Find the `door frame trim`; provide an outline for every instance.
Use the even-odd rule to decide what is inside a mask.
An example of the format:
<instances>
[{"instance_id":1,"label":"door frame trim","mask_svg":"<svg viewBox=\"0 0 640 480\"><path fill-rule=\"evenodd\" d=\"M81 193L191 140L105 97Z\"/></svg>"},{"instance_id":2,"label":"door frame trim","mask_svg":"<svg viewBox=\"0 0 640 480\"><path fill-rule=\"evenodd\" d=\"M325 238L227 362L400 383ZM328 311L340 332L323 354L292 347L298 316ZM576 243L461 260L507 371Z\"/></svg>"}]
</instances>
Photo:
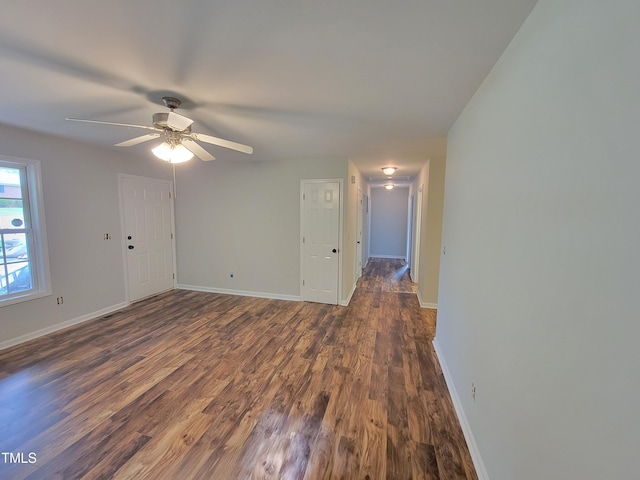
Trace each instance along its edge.
<instances>
[{"instance_id":1,"label":"door frame trim","mask_svg":"<svg viewBox=\"0 0 640 480\"><path fill-rule=\"evenodd\" d=\"M173 289L177 289L177 269L176 246L175 220L174 201L175 199L174 188L172 180L147 177L129 174L118 173L118 188L120 219L120 227L121 233L120 237L122 254L123 271L125 294L125 301L127 305L131 304L128 274L127 251L125 237L126 225L125 227L124 203L122 187L123 180L127 179L168 185L170 193L170 215L172 239L171 243L173 266Z\"/></svg>"},{"instance_id":2,"label":"door frame trim","mask_svg":"<svg viewBox=\"0 0 640 480\"><path fill-rule=\"evenodd\" d=\"M424 195L424 184L420 184L414 197L415 205L413 214L415 219L412 226L415 230L415 234L413 235L412 256L410 266L410 277L413 283L419 284L419 273L420 269L419 266L421 250L421 246L420 244L421 240L422 222Z\"/></svg>"},{"instance_id":3,"label":"door frame trim","mask_svg":"<svg viewBox=\"0 0 640 480\"><path fill-rule=\"evenodd\" d=\"M326 183L339 183L339 204L338 239L338 262L337 305L341 305L343 301L343 294L342 290L343 278L343 239L344 211L343 207L344 203L344 178L335 178L333 179L300 179L300 186L299 200L300 204L300 231L299 236L300 258L299 284L301 301L305 301L303 293L303 289L302 282L304 274L304 250L303 246L304 226L304 208L303 197L305 185L309 184Z\"/></svg>"}]
</instances>

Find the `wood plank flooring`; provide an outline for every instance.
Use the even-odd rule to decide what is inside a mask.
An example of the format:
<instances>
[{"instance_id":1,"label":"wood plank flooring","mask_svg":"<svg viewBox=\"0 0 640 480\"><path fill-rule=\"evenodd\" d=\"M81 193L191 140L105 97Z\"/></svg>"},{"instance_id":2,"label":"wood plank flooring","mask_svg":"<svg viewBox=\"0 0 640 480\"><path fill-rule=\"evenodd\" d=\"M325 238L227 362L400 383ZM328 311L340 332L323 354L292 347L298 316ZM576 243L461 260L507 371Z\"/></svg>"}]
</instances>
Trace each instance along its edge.
<instances>
[{"instance_id":1,"label":"wood plank flooring","mask_svg":"<svg viewBox=\"0 0 640 480\"><path fill-rule=\"evenodd\" d=\"M0 453L0 478L5 479L316 479L423 479L436 480L477 478L431 343L435 330L435 310L421 309L402 261L371 259L348 307L232 296L176 290L135 304L114 314L0 352Z\"/></svg>"}]
</instances>

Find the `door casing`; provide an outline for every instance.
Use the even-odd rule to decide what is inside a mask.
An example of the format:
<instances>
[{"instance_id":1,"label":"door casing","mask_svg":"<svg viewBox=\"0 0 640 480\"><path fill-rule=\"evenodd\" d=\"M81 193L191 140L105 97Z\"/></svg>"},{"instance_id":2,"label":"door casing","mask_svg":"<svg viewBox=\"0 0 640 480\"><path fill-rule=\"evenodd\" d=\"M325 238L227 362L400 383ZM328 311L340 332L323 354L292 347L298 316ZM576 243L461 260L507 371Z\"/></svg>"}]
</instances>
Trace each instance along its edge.
<instances>
[{"instance_id":1,"label":"door casing","mask_svg":"<svg viewBox=\"0 0 640 480\"><path fill-rule=\"evenodd\" d=\"M415 202L415 207L413 210L414 220L412 224L415 233L412 237L414 240L412 251L410 267L410 277L414 283L419 283L419 264L422 221L423 193L424 185L420 185L414 198Z\"/></svg>"}]
</instances>

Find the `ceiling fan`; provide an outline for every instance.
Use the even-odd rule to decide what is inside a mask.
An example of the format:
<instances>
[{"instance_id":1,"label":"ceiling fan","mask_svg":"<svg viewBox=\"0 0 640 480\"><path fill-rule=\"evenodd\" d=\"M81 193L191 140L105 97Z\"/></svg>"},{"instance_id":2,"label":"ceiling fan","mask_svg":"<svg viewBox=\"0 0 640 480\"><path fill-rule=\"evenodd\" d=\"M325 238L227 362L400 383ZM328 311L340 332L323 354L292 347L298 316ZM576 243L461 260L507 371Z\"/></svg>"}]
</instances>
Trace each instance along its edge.
<instances>
[{"instance_id":1,"label":"ceiling fan","mask_svg":"<svg viewBox=\"0 0 640 480\"><path fill-rule=\"evenodd\" d=\"M205 161L210 161L215 159L210 153L197 143L199 141L249 154L253 154L253 148L249 146L204 134L192 132L191 127L193 120L174 112L182 103L179 99L172 97L162 97L163 103L169 108L170 112L157 113L152 116L153 126L149 126L72 118L65 118L70 121L94 123L130 127L150 130L154 133L149 133L116 144L115 146L128 147L159 138L163 138L163 143L152 149L155 156L171 163L180 163L190 160L194 155Z\"/></svg>"}]
</instances>

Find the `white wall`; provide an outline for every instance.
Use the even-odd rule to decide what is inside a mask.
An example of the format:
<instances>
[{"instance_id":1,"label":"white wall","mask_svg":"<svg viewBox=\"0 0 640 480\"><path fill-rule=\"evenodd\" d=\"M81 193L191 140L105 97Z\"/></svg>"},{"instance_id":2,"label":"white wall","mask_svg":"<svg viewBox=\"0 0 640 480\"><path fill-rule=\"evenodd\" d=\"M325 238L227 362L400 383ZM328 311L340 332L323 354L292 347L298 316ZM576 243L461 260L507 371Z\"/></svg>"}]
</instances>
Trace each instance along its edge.
<instances>
[{"instance_id":1,"label":"white wall","mask_svg":"<svg viewBox=\"0 0 640 480\"><path fill-rule=\"evenodd\" d=\"M179 168L177 174L177 188L176 209L178 281L180 285L211 289L222 289L257 293L275 297L300 297L300 180L318 178L343 179L346 188L347 160L292 160L271 162L217 160L213 162L190 163L187 169ZM344 270L353 274L353 266ZM235 278L229 278L232 271Z\"/></svg>"},{"instance_id":2,"label":"white wall","mask_svg":"<svg viewBox=\"0 0 640 480\"><path fill-rule=\"evenodd\" d=\"M0 125L0 155L33 159L41 162L42 177L53 295L19 304L0 307L0 348L8 346L64 323L90 317L97 313L122 305L125 300L123 251L122 247L118 189L118 172L161 178L171 178L171 171L166 163L128 155L126 150L119 151L99 148L7 126ZM56 305L57 296L64 296L64 305ZM109 232L114 239L105 241L103 235Z\"/></svg>"},{"instance_id":3,"label":"white wall","mask_svg":"<svg viewBox=\"0 0 640 480\"><path fill-rule=\"evenodd\" d=\"M407 222L409 187L397 187L391 190L387 190L383 188L371 188L371 224L370 253L372 257L392 257L405 258L407 239Z\"/></svg>"},{"instance_id":4,"label":"white wall","mask_svg":"<svg viewBox=\"0 0 640 480\"><path fill-rule=\"evenodd\" d=\"M640 288L640 246L638 134L640 130L640 64L638 60L640 4L637 0L540 0L518 35L449 132L443 242L447 249L441 265L437 342L491 480L629 479L638 477L637 459L640 442L640 373L638 295ZM478 386L475 403L469 394L472 381Z\"/></svg>"}]
</instances>

